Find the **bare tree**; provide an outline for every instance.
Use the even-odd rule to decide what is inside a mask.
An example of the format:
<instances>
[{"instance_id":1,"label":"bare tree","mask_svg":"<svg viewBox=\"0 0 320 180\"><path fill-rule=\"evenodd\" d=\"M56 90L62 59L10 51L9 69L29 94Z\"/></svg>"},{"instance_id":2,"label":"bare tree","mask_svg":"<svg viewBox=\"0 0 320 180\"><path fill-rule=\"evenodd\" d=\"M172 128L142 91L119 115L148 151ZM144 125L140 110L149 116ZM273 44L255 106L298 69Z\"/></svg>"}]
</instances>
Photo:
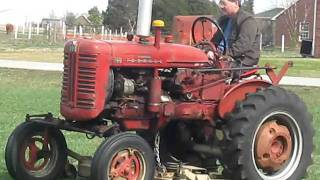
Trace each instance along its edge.
<instances>
[{"instance_id":1,"label":"bare tree","mask_svg":"<svg viewBox=\"0 0 320 180\"><path fill-rule=\"evenodd\" d=\"M297 0L284 0L280 1L282 7L287 8L284 12L285 17L284 20L288 29L291 42L292 47L293 46L296 46L299 38L300 32L300 22L306 22L307 18L312 14L312 6L306 4L299 4L299 5L304 7L298 7L298 5ZM304 12L299 12L302 10ZM308 0L310 1L312 0Z\"/></svg>"}]
</instances>

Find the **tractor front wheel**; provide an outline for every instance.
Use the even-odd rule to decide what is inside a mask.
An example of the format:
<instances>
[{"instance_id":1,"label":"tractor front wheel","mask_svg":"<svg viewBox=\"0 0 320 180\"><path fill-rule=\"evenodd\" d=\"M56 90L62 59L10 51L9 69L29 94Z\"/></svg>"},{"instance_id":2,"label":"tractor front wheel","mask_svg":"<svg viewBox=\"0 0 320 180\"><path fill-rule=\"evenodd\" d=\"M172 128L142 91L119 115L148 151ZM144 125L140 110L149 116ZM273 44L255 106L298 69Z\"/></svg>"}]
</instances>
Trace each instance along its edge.
<instances>
[{"instance_id":1,"label":"tractor front wheel","mask_svg":"<svg viewBox=\"0 0 320 180\"><path fill-rule=\"evenodd\" d=\"M243 102L238 103L236 107L230 116L226 130L227 137L226 155L224 160L231 179L250 179L254 180L261 179L268 180L291 179L302 179L305 174L308 167L311 163L311 158L313 147L312 141L314 132L311 122L312 118L305 105L298 96L279 87L270 87L263 90L259 90L257 93L249 94Z\"/></svg>"},{"instance_id":2,"label":"tractor front wheel","mask_svg":"<svg viewBox=\"0 0 320 180\"><path fill-rule=\"evenodd\" d=\"M17 127L13 132L9 138L6 146L5 153L5 159L8 171L11 176L16 179L21 180L51 180L56 179L60 176L64 169L65 165L67 161L67 147L65 139L62 133L57 129L42 126L44 125L29 122L24 122Z\"/></svg>"},{"instance_id":3,"label":"tractor front wheel","mask_svg":"<svg viewBox=\"0 0 320 180\"><path fill-rule=\"evenodd\" d=\"M137 135L130 133L121 133L111 137L103 142L99 147L96 152L92 161L91 174L91 180L119 180L123 179L130 180L150 180L154 178L155 165L154 160L154 154L150 146L144 139Z\"/></svg>"}]
</instances>

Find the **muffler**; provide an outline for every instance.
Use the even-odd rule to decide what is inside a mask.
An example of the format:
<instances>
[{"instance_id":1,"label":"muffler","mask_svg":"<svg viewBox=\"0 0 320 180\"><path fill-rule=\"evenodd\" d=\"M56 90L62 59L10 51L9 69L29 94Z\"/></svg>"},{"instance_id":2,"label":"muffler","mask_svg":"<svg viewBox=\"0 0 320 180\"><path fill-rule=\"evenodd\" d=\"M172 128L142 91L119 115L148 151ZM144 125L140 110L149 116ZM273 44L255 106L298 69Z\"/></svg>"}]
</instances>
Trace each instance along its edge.
<instances>
[{"instance_id":1,"label":"muffler","mask_svg":"<svg viewBox=\"0 0 320 180\"><path fill-rule=\"evenodd\" d=\"M153 0L139 0L138 18L137 25L137 36L143 37L147 37L150 36L150 32L152 15L152 10Z\"/></svg>"}]
</instances>

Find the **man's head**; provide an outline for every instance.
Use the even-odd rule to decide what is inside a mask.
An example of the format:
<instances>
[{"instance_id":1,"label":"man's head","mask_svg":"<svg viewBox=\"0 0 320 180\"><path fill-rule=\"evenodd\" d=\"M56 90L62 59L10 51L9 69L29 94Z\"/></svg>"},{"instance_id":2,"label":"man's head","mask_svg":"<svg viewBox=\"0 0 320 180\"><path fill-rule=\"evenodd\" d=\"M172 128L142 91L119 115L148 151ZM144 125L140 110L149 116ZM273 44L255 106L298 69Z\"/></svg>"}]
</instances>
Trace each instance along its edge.
<instances>
[{"instance_id":1,"label":"man's head","mask_svg":"<svg viewBox=\"0 0 320 180\"><path fill-rule=\"evenodd\" d=\"M229 16L233 16L236 15L240 8L241 4L241 0L220 0L219 5L219 7L225 15Z\"/></svg>"}]
</instances>

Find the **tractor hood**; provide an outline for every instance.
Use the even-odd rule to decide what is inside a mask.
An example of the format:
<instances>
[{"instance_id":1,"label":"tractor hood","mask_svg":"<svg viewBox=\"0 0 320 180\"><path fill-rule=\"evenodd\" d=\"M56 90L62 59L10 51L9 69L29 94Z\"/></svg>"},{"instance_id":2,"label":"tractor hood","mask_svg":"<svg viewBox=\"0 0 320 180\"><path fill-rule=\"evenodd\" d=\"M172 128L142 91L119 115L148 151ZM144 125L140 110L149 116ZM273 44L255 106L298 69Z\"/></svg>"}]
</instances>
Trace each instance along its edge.
<instances>
[{"instance_id":1,"label":"tractor hood","mask_svg":"<svg viewBox=\"0 0 320 180\"><path fill-rule=\"evenodd\" d=\"M144 44L135 42L116 42L108 41L107 43L111 46L112 61L112 65L134 65L134 64L143 66L152 64L158 67L174 67L175 65L184 66L183 64L188 64L192 66L208 63L208 58L206 54L202 50L189 46L177 44L169 43L161 43L160 48L157 48L151 43Z\"/></svg>"}]
</instances>

